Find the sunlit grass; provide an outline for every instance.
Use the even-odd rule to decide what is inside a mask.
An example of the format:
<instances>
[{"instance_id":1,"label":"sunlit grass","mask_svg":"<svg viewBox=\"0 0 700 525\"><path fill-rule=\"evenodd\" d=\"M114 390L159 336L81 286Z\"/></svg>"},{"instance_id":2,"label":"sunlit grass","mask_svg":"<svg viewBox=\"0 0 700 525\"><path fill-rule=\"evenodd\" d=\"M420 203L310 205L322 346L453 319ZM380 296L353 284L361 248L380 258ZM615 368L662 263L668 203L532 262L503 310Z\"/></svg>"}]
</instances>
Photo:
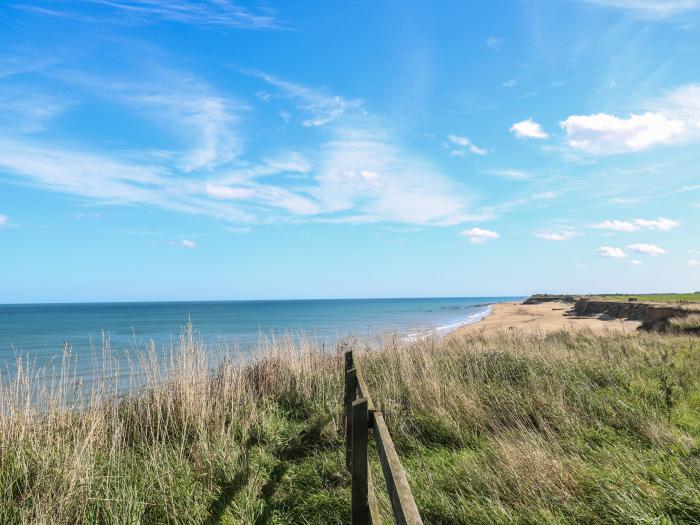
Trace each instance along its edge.
<instances>
[{"instance_id":1,"label":"sunlit grass","mask_svg":"<svg viewBox=\"0 0 700 525\"><path fill-rule=\"evenodd\" d=\"M700 340L691 337L648 334L560 334L467 334L462 338L428 339L407 343L396 337L373 342L349 341L345 345L355 349L376 403L382 407L425 523L699 523L700 511ZM344 469L342 418L342 356L303 337L261 341L251 361L221 350L209 351L188 331L165 357L148 348L132 358L133 388L119 397L107 363L114 358L108 351L98 361L95 384L76 387L67 358L61 380L49 386L29 366L0 388L0 523L350 523L349 479ZM374 478L381 487L381 469L373 458ZM384 496L379 500L387 516L390 506ZM210 354L215 352L217 366L211 366Z\"/></svg>"},{"instance_id":2,"label":"sunlit grass","mask_svg":"<svg viewBox=\"0 0 700 525\"><path fill-rule=\"evenodd\" d=\"M612 294L608 295L592 296L592 298L604 300L627 301L632 298L642 302L653 302L676 303L681 302L700 303L700 292L695 292L693 293L661 294L644 294L638 295Z\"/></svg>"}]
</instances>

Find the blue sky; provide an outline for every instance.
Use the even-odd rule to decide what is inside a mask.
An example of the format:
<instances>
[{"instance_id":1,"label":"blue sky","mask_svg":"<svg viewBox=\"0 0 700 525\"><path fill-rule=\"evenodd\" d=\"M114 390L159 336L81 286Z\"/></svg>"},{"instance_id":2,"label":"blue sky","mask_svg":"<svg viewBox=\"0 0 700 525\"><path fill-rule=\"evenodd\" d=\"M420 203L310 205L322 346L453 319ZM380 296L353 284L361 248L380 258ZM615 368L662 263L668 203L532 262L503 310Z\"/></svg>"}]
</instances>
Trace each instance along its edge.
<instances>
[{"instance_id":1,"label":"blue sky","mask_svg":"<svg viewBox=\"0 0 700 525\"><path fill-rule=\"evenodd\" d=\"M464 2L297 2L235 3L228 0L13 0L0 7L0 302L506 295L536 292L638 292L699 290L700 284L700 0L604 0Z\"/></svg>"}]
</instances>

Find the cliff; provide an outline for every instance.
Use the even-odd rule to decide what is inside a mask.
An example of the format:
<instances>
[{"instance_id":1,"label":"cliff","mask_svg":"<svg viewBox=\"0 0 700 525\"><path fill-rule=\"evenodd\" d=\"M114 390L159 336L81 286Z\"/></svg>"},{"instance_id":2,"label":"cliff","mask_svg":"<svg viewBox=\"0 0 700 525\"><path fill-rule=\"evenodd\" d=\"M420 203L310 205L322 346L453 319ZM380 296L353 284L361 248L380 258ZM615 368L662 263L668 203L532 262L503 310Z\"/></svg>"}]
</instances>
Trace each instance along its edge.
<instances>
[{"instance_id":1,"label":"cliff","mask_svg":"<svg viewBox=\"0 0 700 525\"><path fill-rule=\"evenodd\" d=\"M682 318L696 312L680 307L656 305L644 303L603 301L580 298L574 305L573 310L576 315L583 316L593 316L603 314L615 318L620 318L641 321L643 330L665 331L668 327L669 320L673 318Z\"/></svg>"},{"instance_id":2,"label":"cliff","mask_svg":"<svg viewBox=\"0 0 700 525\"><path fill-rule=\"evenodd\" d=\"M556 302L575 303L579 298L578 296L570 295L544 294L536 294L527 298L523 303L525 305L539 304L547 302Z\"/></svg>"}]
</instances>

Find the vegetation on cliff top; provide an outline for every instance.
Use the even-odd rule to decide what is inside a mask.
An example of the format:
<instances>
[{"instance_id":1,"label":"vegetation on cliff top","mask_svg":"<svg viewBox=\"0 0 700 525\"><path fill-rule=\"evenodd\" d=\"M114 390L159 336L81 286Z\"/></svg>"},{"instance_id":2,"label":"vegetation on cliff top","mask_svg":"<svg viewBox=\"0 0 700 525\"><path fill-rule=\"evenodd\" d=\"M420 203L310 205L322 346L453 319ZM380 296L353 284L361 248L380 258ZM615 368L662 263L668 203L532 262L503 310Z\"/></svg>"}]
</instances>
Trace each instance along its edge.
<instances>
[{"instance_id":1,"label":"vegetation on cliff top","mask_svg":"<svg viewBox=\"0 0 700 525\"><path fill-rule=\"evenodd\" d=\"M650 302L673 303L683 302L700 303L700 292L695 292L693 293L680 293L658 294L642 294L638 295L620 294L609 294L594 296L588 296L592 299L622 301L628 301L632 298L642 302Z\"/></svg>"},{"instance_id":2,"label":"vegetation on cliff top","mask_svg":"<svg viewBox=\"0 0 700 525\"><path fill-rule=\"evenodd\" d=\"M425 523L700 523L700 339L650 334L617 335L559 334L473 334L443 340L431 339L408 343L392 337L376 342L371 349L361 341L346 342L356 349L376 403L382 406ZM188 332L165 359L150 348L132 362L143 385L124 397L115 397L108 352L94 384L77 387L66 373L49 389L31 370L23 369L15 382L0 384L0 523L349 523L349 480L344 468L342 420L342 357L302 338L262 342L253 361L244 361L231 353L213 370L203 345ZM382 479L375 456L372 464L377 482ZM388 513L389 503L383 498L381 506Z\"/></svg>"}]
</instances>

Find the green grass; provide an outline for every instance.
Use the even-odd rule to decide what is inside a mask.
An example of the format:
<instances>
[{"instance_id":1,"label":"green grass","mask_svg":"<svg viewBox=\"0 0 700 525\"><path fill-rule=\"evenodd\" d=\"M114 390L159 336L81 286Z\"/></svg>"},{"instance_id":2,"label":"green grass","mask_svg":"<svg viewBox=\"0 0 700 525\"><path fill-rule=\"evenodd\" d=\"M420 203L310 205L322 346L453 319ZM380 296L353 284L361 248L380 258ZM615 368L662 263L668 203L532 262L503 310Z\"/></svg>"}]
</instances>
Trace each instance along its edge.
<instances>
[{"instance_id":1,"label":"green grass","mask_svg":"<svg viewBox=\"0 0 700 525\"><path fill-rule=\"evenodd\" d=\"M406 343L389 337L368 348L364 342L352 341L375 401L382 408L426 524L700 523L700 339L681 335L561 333L547 335L499 334ZM16 384L0 384L0 523L304 523L317 524L350 523L350 492L343 451L341 353L327 353L305 340L272 341L264 345L252 363L242 363L232 356L211 376L204 347L193 338L185 336L171 357L159 363L152 352L140 361L136 371L148 384L124 399L112 399L108 385L80 400L80 411L75 405L75 390L34 391L31 402L24 394L32 381L28 370ZM377 487L384 485L375 453L370 461ZM390 504L382 491L379 504L389 524Z\"/></svg>"},{"instance_id":2,"label":"green grass","mask_svg":"<svg viewBox=\"0 0 700 525\"><path fill-rule=\"evenodd\" d=\"M693 293L661 294L642 294L638 295L612 294L593 296L593 298L602 300L627 301L631 298L635 298L641 302L652 302L675 303L680 301L696 303L700 303L700 292Z\"/></svg>"}]
</instances>

